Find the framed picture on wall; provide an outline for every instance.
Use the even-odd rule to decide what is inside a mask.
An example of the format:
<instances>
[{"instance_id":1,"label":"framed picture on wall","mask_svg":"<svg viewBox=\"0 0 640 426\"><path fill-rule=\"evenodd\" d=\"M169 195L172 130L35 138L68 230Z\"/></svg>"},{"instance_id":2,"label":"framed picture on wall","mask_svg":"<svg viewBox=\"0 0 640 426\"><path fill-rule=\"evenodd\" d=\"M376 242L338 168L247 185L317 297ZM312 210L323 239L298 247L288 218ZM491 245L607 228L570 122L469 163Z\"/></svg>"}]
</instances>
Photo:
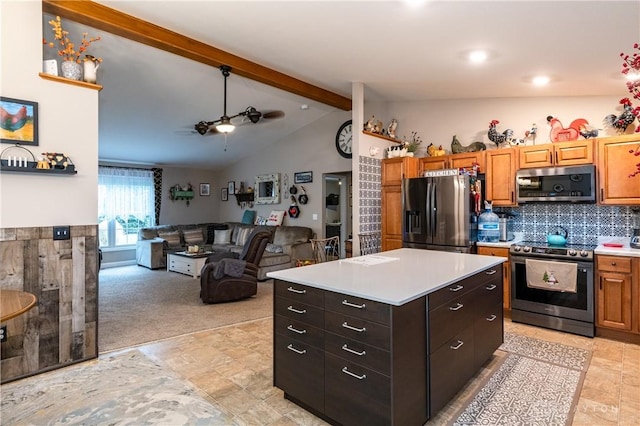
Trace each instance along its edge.
<instances>
[{"instance_id":1,"label":"framed picture on wall","mask_svg":"<svg viewBox=\"0 0 640 426\"><path fill-rule=\"evenodd\" d=\"M296 184L307 183L311 183L313 180L313 172L311 171L308 171L304 172L298 172L294 173L294 183Z\"/></svg>"},{"instance_id":2,"label":"framed picture on wall","mask_svg":"<svg viewBox=\"0 0 640 426\"><path fill-rule=\"evenodd\" d=\"M1 118L0 135L0 142L5 143L38 146L38 103L36 102L22 100L4 97L0 97L0 114Z\"/></svg>"},{"instance_id":3,"label":"framed picture on wall","mask_svg":"<svg viewBox=\"0 0 640 426\"><path fill-rule=\"evenodd\" d=\"M235 194L235 181L228 181L228 185L227 190L228 188L228 194Z\"/></svg>"},{"instance_id":4,"label":"framed picture on wall","mask_svg":"<svg viewBox=\"0 0 640 426\"><path fill-rule=\"evenodd\" d=\"M200 196L210 196L210 184L206 183L201 183L200 186Z\"/></svg>"},{"instance_id":5,"label":"framed picture on wall","mask_svg":"<svg viewBox=\"0 0 640 426\"><path fill-rule=\"evenodd\" d=\"M228 188L222 188L221 191L221 200L224 201L228 201Z\"/></svg>"}]
</instances>

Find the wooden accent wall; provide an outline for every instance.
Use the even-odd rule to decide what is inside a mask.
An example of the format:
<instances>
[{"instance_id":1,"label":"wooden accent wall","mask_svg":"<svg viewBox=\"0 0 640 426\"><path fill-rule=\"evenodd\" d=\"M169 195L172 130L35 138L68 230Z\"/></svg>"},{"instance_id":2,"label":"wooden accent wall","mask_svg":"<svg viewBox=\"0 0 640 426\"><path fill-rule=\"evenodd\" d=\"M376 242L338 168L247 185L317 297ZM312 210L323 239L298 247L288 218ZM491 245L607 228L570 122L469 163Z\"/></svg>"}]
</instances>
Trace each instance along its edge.
<instances>
[{"instance_id":1,"label":"wooden accent wall","mask_svg":"<svg viewBox=\"0 0 640 426\"><path fill-rule=\"evenodd\" d=\"M71 226L69 240L53 241L53 227L0 228L0 288L25 291L35 294L38 303L31 310L3 324L7 326L7 341L0 344L0 367L2 383L97 357L98 293L98 254L97 225Z\"/></svg>"}]
</instances>

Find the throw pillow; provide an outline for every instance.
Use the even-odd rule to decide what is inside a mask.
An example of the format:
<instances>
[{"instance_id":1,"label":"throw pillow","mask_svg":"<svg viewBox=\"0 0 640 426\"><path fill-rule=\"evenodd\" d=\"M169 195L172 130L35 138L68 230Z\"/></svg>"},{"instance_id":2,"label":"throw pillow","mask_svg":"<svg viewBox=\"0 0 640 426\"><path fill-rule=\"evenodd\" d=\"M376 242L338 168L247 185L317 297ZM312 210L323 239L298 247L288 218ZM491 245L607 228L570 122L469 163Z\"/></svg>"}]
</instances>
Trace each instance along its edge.
<instances>
[{"instance_id":1,"label":"throw pillow","mask_svg":"<svg viewBox=\"0 0 640 426\"><path fill-rule=\"evenodd\" d=\"M197 228L199 229L184 230L183 233L185 244L190 245L199 245L204 243L204 236L201 228Z\"/></svg>"},{"instance_id":2,"label":"throw pillow","mask_svg":"<svg viewBox=\"0 0 640 426\"><path fill-rule=\"evenodd\" d=\"M226 224L213 223L207 225L207 230L206 234L207 236L206 240L206 244L213 244L215 235L213 231L223 229L228 229L228 225Z\"/></svg>"},{"instance_id":3,"label":"throw pillow","mask_svg":"<svg viewBox=\"0 0 640 426\"><path fill-rule=\"evenodd\" d=\"M282 224L285 213L285 211L280 211L272 210L267 220L267 221L266 225L271 226L279 226Z\"/></svg>"},{"instance_id":4,"label":"throw pillow","mask_svg":"<svg viewBox=\"0 0 640 426\"><path fill-rule=\"evenodd\" d=\"M268 243L265 249L266 252L273 253L283 253L283 248L281 245L277 245L272 243Z\"/></svg>"},{"instance_id":5,"label":"throw pillow","mask_svg":"<svg viewBox=\"0 0 640 426\"><path fill-rule=\"evenodd\" d=\"M236 245L243 246L244 246L254 229L253 227L248 227L244 228L244 227L239 230L236 242Z\"/></svg>"},{"instance_id":6,"label":"throw pillow","mask_svg":"<svg viewBox=\"0 0 640 426\"><path fill-rule=\"evenodd\" d=\"M158 237L164 239L167 243L169 248L173 249L182 247L181 239L179 231L169 231L167 232L158 232Z\"/></svg>"},{"instance_id":7,"label":"throw pillow","mask_svg":"<svg viewBox=\"0 0 640 426\"><path fill-rule=\"evenodd\" d=\"M215 230L214 233L214 244L229 244L231 239L231 230L227 229L225 230Z\"/></svg>"},{"instance_id":8,"label":"throw pillow","mask_svg":"<svg viewBox=\"0 0 640 426\"><path fill-rule=\"evenodd\" d=\"M245 210L245 211L242 218L241 223L246 224L253 224L256 212L255 210Z\"/></svg>"}]
</instances>

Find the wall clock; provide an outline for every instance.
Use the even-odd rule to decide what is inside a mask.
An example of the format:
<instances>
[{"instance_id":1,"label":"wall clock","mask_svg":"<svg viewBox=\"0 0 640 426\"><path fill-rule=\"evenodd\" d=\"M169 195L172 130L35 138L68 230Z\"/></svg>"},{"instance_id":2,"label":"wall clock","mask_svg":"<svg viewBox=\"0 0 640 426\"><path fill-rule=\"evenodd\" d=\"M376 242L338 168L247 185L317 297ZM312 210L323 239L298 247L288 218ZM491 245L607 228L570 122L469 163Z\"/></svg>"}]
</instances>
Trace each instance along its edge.
<instances>
[{"instance_id":1,"label":"wall clock","mask_svg":"<svg viewBox=\"0 0 640 426\"><path fill-rule=\"evenodd\" d=\"M353 131L352 124L352 120L348 120L340 126L336 135L336 148L341 156L347 158L352 158Z\"/></svg>"}]
</instances>

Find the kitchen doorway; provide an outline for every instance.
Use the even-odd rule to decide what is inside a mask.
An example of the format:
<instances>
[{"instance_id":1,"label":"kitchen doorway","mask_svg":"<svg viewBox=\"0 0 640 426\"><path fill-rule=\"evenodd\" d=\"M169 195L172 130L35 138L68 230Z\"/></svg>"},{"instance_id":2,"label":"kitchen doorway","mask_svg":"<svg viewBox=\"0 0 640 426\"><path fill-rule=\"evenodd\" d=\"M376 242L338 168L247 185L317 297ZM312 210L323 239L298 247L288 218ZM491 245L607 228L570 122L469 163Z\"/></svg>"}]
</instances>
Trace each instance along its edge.
<instances>
[{"instance_id":1,"label":"kitchen doorway","mask_svg":"<svg viewBox=\"0 0 640 426\"><path fill-rule=\"evenodd\" d=\"M345 241L352 239L352 173L349 171L341 172L327 173L323 174L323 197L325 201L325 208L323 211L323 229L325 238L331 237L336 235L340 237L340 242L341 258L346 257L345 246Z\"/></svg>"}]
</instances>

